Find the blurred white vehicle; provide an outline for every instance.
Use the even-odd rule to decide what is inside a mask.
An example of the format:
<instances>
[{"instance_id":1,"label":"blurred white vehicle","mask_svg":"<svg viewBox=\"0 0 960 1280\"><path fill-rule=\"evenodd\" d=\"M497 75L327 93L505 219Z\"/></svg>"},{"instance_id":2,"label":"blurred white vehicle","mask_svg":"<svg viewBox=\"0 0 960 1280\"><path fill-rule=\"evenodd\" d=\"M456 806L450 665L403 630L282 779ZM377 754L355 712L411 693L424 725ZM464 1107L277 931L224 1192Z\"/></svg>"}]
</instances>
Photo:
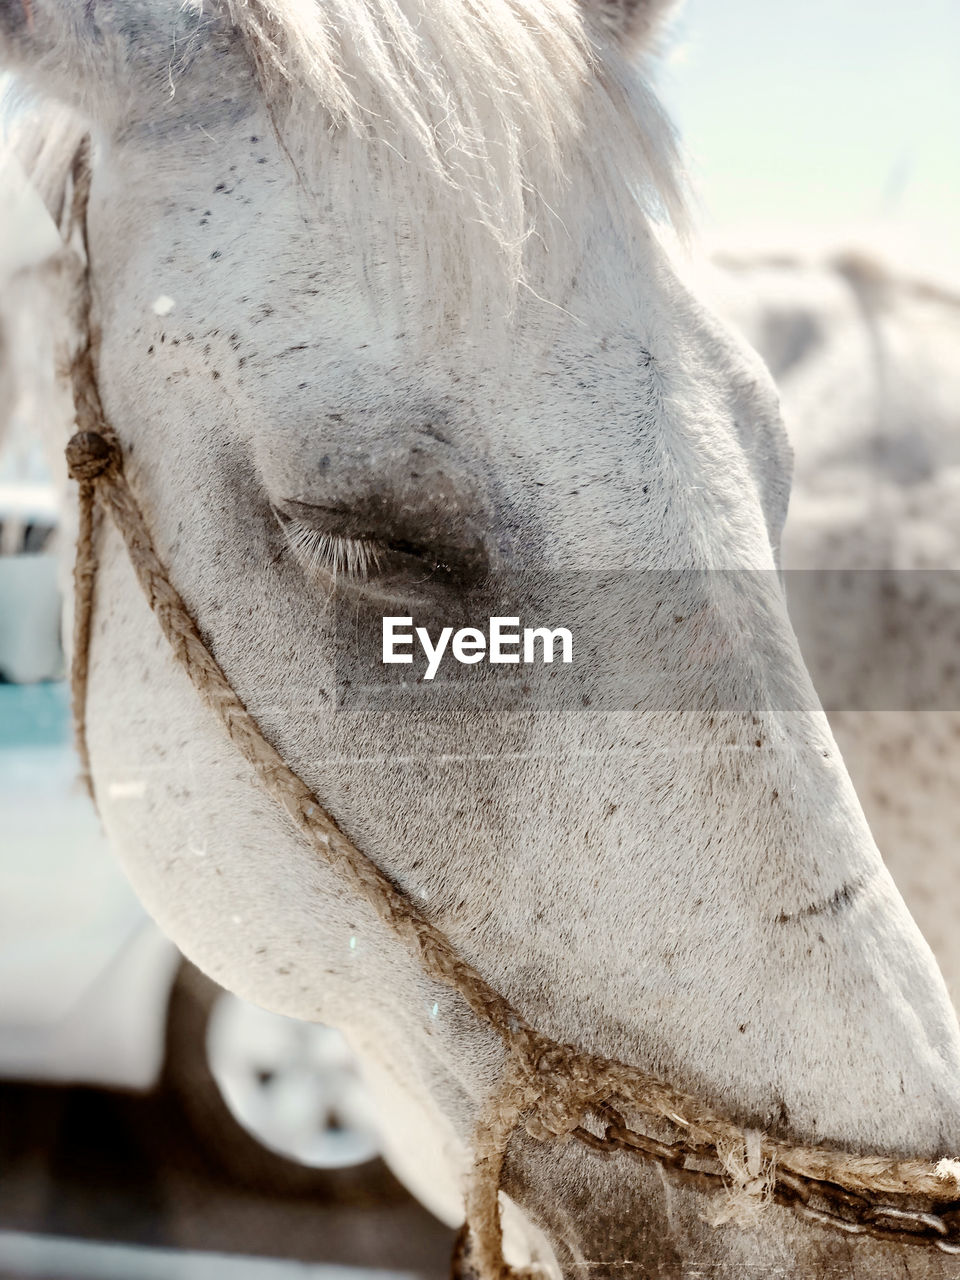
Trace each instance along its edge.
<instances>
[{"instance_id":1,"label":"blurred white vehicle","mask_svg":"<svg viewBox=\"0 0 960 1280\"><path fill-rule=\"evenodd\" d=\"M77 763L65 738L69 733L68 698L63 684L6 685L0 685L0 930L0 1075L34 1079L71 1081L143 1089L155 1082L163 1059L163 1011L180 960L174 948L155 930L111 859L90 802L76 783ZM10 607L6 576L0 574L0 612Z\"/></svg>"},{"instance_id":2,"label":"blurred white vehicle","mask_svg":"<svg viewBox=\"0 0 960 1280\"><path fill-rule=\"evenodd\" d=\"M232 1175L291 1189L308 1188L313 1171L361 1164L377 1156L379 1145L372 1107L349 1050L337 1032L269 1014L227 994L182 961L176 949L149 920L112 858L90 802L78 784L76 759L65 738L69 731L68 693L63 682L0 687L0 1077L145 1091L160 1085L173 1091L207 1149Z\"/></svg>"},{"instance_id":3,"label":"blurred white vehicle","mask_svg":"<svg viewBox=\"0 0 960 1280\"><path fill-rule=\"evenodd\" d=\"M60 600L57 587L58 561L53 546L57 521L53 490L47 483L6 483L0 470L0 677L8 681L27 683L56 677L62 671L62 655L59 637Z\"/></svg>"},{"instance_id":4,"label":"blurred white vehicle","mask_svg":"<svg viewBox=\"0 0 960 1280\"><path fill-rule=\"evenodd\" d=\"M270 1015L223 992L186 963L146 915L107 848L96 814L81 786L71 741L69 694L62 674L55 509L49 487L21 481L3 483L0 470L0 1078L81 1084L144 1091L160 1085L174 1092L209 1152L236 1178L307 1190L317 1171L363 1163L376 1157L379 1146L372 1108L349 1051L337 1032Z\"/></svg>"}]
</instances>

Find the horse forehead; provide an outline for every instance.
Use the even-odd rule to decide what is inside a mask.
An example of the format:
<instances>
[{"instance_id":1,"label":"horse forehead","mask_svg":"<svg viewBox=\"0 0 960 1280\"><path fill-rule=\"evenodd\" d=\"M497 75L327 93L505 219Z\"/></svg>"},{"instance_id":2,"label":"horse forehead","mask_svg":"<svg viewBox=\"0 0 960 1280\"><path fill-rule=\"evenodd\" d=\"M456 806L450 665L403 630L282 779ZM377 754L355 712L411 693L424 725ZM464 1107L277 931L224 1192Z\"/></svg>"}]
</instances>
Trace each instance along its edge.
<instances>
[{"instance_id":1,"label":"horse forehead","mask_svg":"<svg viewBox=\"0 0 960 1280\"><path fill-rule=\"evenodd\" d=\"M280 236L249 259L248 249L217 233L214 198L185 212L197 252L183 252L173 264L155 247L143 271L125 272L117 321L124 335L139 327L135 361L127 338L116 347L118 376L141 383L144 364L155 369L167 404L190 382L190 400L199 389L208 415L239 412L244 434L282 476L287 492L296 493L294 476L332 456L341 463L367 458L389 480L425 456L431 465L481 466L492 473L531 468L546 478L577 466L584 489L618 488L615 478L590 459L599 450L610 463L626 453L652 470L656 462L655 438L642 425L652 414L663 377L671 380L678 349L667 340L652 354L638 335L573 326L566 340L547 352L536 316L511 342L482 347L468 334L447 336L434 347L399 317L384 321L337 262L305 259L299 238ZM737 341L726 337L721 347L709 344L693 377L680 390L683 411L721 438L735 421L739 443L750 449L752 433L780 431L778 400L768 376ZM200 451L213 439L202 433L193 446ZM763 463L773 469L774 456L763 450Z\"/></svg>"},{"instance_id":2,"label":"horse forehead","mask_svg":"<svg viewBox=\"0 0 960 1280\"><path fill-rule=\"evenodd\" d=\"M695 367L685 370L679 394L690 412L722 433L733 419L744 444L755 427L767 432L779 423L778 400L770 377L747 346L700 305L667 283L653 290L650 280L610 318L594 314L584 324L534 300L523 302L508 341L480 342L470 330L447 329L434 344L411 301L366 290L362 276L368 265L349 212L305 196L267 121L253 117L232 125L216 146L206 137L195 139L181 158L185 177L157 192L126 178L119 193L110 183L99 213L105 254L98 255L122 301L125 328L136 318L151 358L171 373L207 382L210 407L226 391L256 420L256 433L296 464L332 448L375 447L382 456L435 446L423 434L440 431L445 442L469 457L486 453L492 470L503 470L534 454L544 475L564 469L561 455L580 456L598 446L614 459L621 450L644 451L636 429L663 378L693 350ZM591 468L590 488L603 489L603 479ZM773 471L776 458L764 450L764 466ZM132 148L138 168L149 155Z\"/></svg>"}]
</instances>

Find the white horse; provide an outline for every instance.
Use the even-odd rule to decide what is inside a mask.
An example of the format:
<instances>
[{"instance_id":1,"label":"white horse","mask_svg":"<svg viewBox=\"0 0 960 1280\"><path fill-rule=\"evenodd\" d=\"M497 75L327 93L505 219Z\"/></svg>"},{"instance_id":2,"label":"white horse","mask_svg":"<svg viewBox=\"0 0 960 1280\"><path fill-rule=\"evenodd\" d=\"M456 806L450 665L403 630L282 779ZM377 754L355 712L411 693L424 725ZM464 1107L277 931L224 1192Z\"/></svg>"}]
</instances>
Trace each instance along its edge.
<instances>
[{"instance_id":1,"label":"white horse","mask_svg":"<svg viewBox=\"0 0 960 1280\"><path fill-rule=\"evenodd\" d=\"M680 285L651 226L655 210L676 205L668 131L641 77L624 59L651 38L657 4L490 0L222 0L0 0L0 49L5 62L94 125L98 146L88 224L99 389L161 556L229 678L274 744L352 836L497 988L549 1035L647 1068L747 1125L803 1141L930 1158L960 1150L960 1030L933 958L883 866L800 657L775 574L791 468L772 382L756 358ZM171 658L114 529L102 530L87 719L96 792L106 829L143 901L187 954L222 983L269 1008L343 1027L382 1090L391 1159L426 1202L456 1222L476 1117L502 1069L503 1047L290 829ZM620 628L589 638L598 653L628 634L684 695L673 705L640 695L610 710L478 703L453 716L419 699L397 714L337 706L337 662L353 644L330 601L414 606L428 577L433 608L453 610L476 563L522 575L564 571L577 584L600 566L598 612ZM939 1251L838 1234L776 1206L717 1225L717 1201L643 1163L519 1135L508 1153L503 1192L518 1251L555 1276L955 1276L955 1262ZM36 172L53 207L69 147L49 146ZM649 583L683 570L669 598L654 599Z\"/></svg>"},{"instance_id":2,"label":"white horse","mask_svg":"<svg viewBox=\"0 0 960 1280\"><path fill-rule=\"evenodd\" d=\"M860 626L843 640L840 621L823 608L805 611L801 578L790 606L805 658L831 710L831 722L884 860L937 957L955 1004L960 1004L960 859L960 801L956 787L960 718L956 573L960 564L960 296L862 252L726 256L714 282L725 313L738 322L776 376L795 456L794 484L783 542L783 564L787 570L851 570L843 610ZM871 570L888 570L883 609L871 611Z\"/></svg>"}]
</instances>

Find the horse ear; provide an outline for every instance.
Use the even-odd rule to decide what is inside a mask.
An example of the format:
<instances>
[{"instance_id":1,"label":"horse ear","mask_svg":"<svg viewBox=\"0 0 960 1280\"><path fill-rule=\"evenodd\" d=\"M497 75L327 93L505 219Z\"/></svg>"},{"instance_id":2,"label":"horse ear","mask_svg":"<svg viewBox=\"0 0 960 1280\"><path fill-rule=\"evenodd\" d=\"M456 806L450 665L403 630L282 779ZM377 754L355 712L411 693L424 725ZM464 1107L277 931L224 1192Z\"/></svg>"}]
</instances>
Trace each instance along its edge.
<instances>
[{"instance_id":1,"label":"horse ear","mask_svg":"<svg viewBox=\"0 0 960 1280\"><path fill-rule=\"evenodd\" d=\"M654 45L668 13L677 7L677 0L582 0L585 10L600 27L608 32L629 54L647 50Z\"/></svg>"}]
</instances>

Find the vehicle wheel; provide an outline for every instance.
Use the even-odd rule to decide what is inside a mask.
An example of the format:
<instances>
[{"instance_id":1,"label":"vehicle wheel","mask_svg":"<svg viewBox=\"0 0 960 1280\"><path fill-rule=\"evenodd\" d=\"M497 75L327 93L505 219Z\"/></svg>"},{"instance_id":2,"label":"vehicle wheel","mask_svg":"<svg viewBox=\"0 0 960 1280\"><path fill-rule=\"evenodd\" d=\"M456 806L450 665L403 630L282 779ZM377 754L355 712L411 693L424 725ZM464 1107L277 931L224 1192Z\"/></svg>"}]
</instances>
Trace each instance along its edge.
<instances>
[{"instance_id":1,"label":"vehicle wheel","mask_svg":"<svg viewBox=\"0 0 960 1280\"><path fill-rule=\"evenodd\" d=\"M298 1194L321 1193L328 1197L356 1189L379 1195L400 1190L378 1156L379 1147L373 1110L346 1043L333 1028L305 1024L262 1011L224 991L185 961L175 981L168 1007L166 1059L162 1084L174 1096L208 1156L234 1181L255 1189Z\"/></svg>"}]
</instances>

